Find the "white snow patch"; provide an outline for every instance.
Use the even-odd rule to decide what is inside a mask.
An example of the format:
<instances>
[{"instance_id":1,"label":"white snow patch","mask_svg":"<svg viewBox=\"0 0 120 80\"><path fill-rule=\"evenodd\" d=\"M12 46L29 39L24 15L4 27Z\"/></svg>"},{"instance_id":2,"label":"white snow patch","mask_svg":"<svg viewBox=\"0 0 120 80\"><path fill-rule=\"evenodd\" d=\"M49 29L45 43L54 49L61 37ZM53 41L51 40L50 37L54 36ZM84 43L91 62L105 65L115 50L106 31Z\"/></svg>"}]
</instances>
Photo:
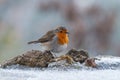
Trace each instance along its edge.
<instances>
[{"instance_id":1,"label":"white snow patch","mask_svg":"<svg viewBox=\"0 0 120 80\"><path fill-rule=\"evenodd\" d=\"M45 69L34 68L24 69L15 68L9 69L11 68L5 69L0 69L0 80L120 80L120 64L119 66L120 62L120 58L118 57L97 57L101 60L100 61L96 61L99 67L97 68L99 69L88 68L82 65L82 66L79 64L74 66L77 66L74 68L75 67L70 68L70 66L68 70L64 70L63 68L58 69L60 68L56 67L58 68L51 68L53 67Z\"/></svg>"},{"instance_id":2,"label":"white snow patch","mask_svg":"<svg viewBox=\"0 0 120 80\"><path fill-rule=\"evenodd\" d=\"M12 70L14 69L10 70L2 69L0 71L0 80L120 80L120 75L119 77L120 71L118 70L96 70L92 71L88 70L77 70L65 71L49 70L42 71L38 71L30 70L32 71L18 70Z\"/></svg>"}]
</instances>

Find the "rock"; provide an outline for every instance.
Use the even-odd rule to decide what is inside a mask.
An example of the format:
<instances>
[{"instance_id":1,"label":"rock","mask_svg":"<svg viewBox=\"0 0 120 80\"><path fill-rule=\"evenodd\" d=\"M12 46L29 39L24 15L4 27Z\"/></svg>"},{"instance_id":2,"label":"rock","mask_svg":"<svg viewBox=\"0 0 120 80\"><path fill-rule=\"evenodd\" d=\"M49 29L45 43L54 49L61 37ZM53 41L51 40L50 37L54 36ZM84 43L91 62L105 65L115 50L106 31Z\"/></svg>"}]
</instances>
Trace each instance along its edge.
<instances>
[{"instance_id":1,"label":"rock","mask_svg":"<svg viewBox=\"0 0 120 80\"><path fill-rule=\"evenodd\" d=\"M35 50L29 51L23 54L13 58L14 59L11 59L7 61L2 64L1 65L2 68L4 68L8 66L15 65L17 64L31 67L39 67L43 68L44 67L48 67L49 63L56 62L62 60L66 60L66 63L71 64L72 64L74 60L74 62L78 62L82 63L86 61L89 57L88 53L86 51L82 50L76 51L78 50L72 49L65 55L63 55L59 57L55 58L51 52L50 51L46 51L42 52L43 51Z\"/></svg>"},{"instance_id":2,"label":"rock","mask_svg":"<svg viewBox=\"0 0 120 80\"><path fill-rule=\"evenodd\" d=\"M85 66L96 68L97 68L97 64L95 62L96 58L89 58L85 60Z\"/></svg>"},{"instance_id":3,"label":"rock","mask_svg":"<svg viewBox=\"0 0 120 80\"><path fill-rule=\"evenodd\" d=\"M18 56L12 59L5 62L6 63L1 64L1 67L4 68L8 66L15 65L16 64L23 65L31 67L47 67L49 63L50 60L54 58L51 52L49 51L42 52L37 50L31 50L33 51L29 51L24 54L20 56Z\"/></svg>"},{"instance_id":4,"label":"rock","mask_svg":"<svg viewBox=\"0 0 120 80\"><path fill-rule=\"evenodd\" d=\"M72 49L65 55L68 55L73 58L74 61L76 62L80 62L81 63L85 62L86 59L89 58L88 52L84 50L80 50L78 51L74 49Z\"/></svg>"}]
</instances>

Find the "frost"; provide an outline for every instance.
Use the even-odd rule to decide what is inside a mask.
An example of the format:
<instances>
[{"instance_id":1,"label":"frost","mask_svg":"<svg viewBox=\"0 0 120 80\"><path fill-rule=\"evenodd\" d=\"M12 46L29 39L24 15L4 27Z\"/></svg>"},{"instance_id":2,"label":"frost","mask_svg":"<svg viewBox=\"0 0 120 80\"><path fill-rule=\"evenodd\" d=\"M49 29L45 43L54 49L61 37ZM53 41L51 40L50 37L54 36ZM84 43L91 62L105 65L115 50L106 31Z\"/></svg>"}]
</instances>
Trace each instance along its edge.
<instances>
[{"instance_id":1,"label":"frost","mask_svg":"<svg viewBox=\"0 0 120 80\"><path fill-rule=\"evenodd\" d=\"M97 68L93 68L85 67L82 63L82 65L78 63L72 65L67 67L63 66L55 66L57 67L50 66L47 68L41 68L43 69L37 68L30 68L17 65L12 66L7 68L8 69L0 69L0 80L120 80L120 75L119 77L120 71L120 58L118 57L99 57L101 56L97 57L97 58L101 59L95 62L98 64L98 68L96 69Z\"/></svg>"}]
</instances>

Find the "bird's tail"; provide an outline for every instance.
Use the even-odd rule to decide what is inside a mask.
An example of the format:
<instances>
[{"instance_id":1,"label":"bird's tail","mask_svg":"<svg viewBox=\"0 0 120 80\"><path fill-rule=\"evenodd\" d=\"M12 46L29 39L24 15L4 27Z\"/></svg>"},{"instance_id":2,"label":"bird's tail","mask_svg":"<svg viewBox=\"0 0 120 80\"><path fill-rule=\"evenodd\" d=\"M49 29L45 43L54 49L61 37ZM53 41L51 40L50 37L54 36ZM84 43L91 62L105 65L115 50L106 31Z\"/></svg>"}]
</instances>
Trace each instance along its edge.
<instances>
[{"instance_id":1,"label":"bird's tail","mask_svg":"<svg viewBox=\"0 0 120 80\"><path fill-rule=\"evenodd\" d=\"M34 43L35 44L40 42L38 41L31 41L27 43L29 44L33 44Z\"/></svg>"}]
</instances>

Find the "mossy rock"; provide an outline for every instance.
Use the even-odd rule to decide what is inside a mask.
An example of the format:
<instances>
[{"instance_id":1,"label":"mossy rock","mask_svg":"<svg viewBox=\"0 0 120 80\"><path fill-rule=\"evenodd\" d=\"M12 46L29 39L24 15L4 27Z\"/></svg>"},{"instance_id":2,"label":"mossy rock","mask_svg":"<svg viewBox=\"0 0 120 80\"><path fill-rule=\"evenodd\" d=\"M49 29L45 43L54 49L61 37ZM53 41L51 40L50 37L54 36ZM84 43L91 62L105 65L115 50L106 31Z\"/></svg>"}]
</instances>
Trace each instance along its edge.
<instances>
[{"instance_id":1,"label":"mossy rock","mask_svg":"<svg viewBox=\"0 0 120 80\"><path fill-rule=\"evenodd\" d=\"M37 50L30 50L32 51L28 51L25 53L16 57L14 57L14 58L7 61L2 64L1 65L2 68L6 68L7 66L16 65L16 64L32 67L39 67L43 68L44 67L48 67L49 63L53 63L51 62L54 58L54 61L56 59L50 51L44 51L44 52ZM72 49L67 52L69 53L66 53L66 55L71 57L75 62L80 62L81 63L85 62L85 60L89 58L89 56L87 52L83 50L80 50L78 51L74 49Z\"/></svg>"}]
</instances>

